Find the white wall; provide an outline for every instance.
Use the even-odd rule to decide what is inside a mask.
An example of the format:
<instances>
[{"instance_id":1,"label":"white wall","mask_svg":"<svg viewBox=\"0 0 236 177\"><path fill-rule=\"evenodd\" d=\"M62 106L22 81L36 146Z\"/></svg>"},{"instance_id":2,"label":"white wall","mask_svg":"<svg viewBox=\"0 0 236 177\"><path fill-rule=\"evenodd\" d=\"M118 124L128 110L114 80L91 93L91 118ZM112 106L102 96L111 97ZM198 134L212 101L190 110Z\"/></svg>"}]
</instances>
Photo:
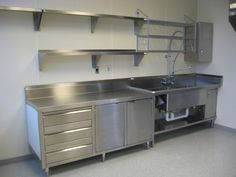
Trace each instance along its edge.
<instances>
[{"instance_id":1,"label":"white wall","mask_svg":"<svg viewBox=\"0 0 236 177\"><path fill-rule=\"evenodd\" d=\"M62 58L51 57L50 59L44 61L43 72L38 72L37 53L37 49L83 49L106 48L135 48L135 37L133 33L133 25L131 21L115 20L99 20L95 33L91 35L89 24L89 18L48 15L44 16L41 32L37 32L33 31L33 25L32 14L28 13L22 13L2 12L1 10L0 15L0 84L0 98L0 160L25 155L29 153L27 143L25 113L24 110L24 85L51 83L60 82L70 82L88 80L105 79L138 76L166 74L166 67L164 58L164 54L152 55L147 56L142 62L139 67L134 67L132 57L128 56L104 56L99 63L101 71L97 76L91 68L90 57L86 56ZM137 8L141 9L148 14L151 18L176 21L183 21L185 14L196 19L197 9L197 0L101 0L97 1L93 0L33 0L0 0L0 5L52 8L102 13L126 15L134 15ZM181 58L178 63L178 67L185 65ZM111 70L106 70L108 66Z\"/></svg>"},{"instance_id":2,"label":"white wall","mask_svg":"<svg viewBox=\"0 0 236 177\"><path fill-rule=\"evenodd\" d=\"M209 64L201 64L196 65L196 71L202 73L207 73L214 74L223 75L223 87L219 91L218 103L217 112L218 116L217 121L218 124L230 127L236 129L236 121L235 117L236 113L236 106L235 102L236 94L236 82L235 78L236 72L235 65L236 67L236 33L233 29L228 21L228 7L229 9L228 1L224 0L198 0L198 15L199 21L213 22L214 24L213 61Z\"/></svg>"}]
</instances>

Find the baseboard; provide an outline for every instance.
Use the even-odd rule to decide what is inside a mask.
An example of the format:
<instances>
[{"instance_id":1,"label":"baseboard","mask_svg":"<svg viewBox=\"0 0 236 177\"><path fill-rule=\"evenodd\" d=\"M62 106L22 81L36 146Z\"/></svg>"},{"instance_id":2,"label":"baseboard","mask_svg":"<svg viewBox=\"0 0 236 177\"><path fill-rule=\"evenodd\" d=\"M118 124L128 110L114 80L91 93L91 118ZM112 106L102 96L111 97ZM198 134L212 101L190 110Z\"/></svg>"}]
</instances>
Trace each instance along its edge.
<instances>
[{"instance_id":1,"label":"baseboard","mask_svg":"<svg viewBox=\"0 0 236 177\"><path fill-rule=\"evenodd\" d=\"M13 163L21 161L30 159L34 158L34 155L30 154L28 155L26 155L13 158L8 159L0 160L0 165L5 165L6 164Z\"/></svg>"},{"instance_id":2,"label":"baseboard","mask_svg":"<svg viewBox=\"0 0 236 177\"><path fill-rule=\"evenodd\" d=\"M217 124L215 124L215 127L218 128L228 131L235 133L236 133L236 129L225 126Z\"/></svg>"}]
</instances>

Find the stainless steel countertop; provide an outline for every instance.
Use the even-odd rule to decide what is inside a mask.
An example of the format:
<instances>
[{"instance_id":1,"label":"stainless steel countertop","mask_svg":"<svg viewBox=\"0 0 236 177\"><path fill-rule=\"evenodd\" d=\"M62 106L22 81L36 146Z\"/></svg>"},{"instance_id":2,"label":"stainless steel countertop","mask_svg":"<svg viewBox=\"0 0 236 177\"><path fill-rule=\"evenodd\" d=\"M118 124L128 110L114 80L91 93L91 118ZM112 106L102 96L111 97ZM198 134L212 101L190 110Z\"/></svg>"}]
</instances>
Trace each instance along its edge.
<instances>
[{"instance_id":1,"label":"stainless steel countertop","mask_svg":"<svg viewBox=\"0 0 236 177\"><path fill-rule=\"evenodd\" d=\"M175 84L170 87L167 87L161 84L163 76L144 77L134 78L117 79L109 80L98 81L94 81L75 83L68 83L54 84L33 86L29 86L25 87L26 97L26 103L32 106L41 112L45 112L56 111L66 109L73 109L79 107L84 107L93 106L101 104L105 104L129 101L148 98L153 98L157 95L166 94L173 92L184 91L196 89L214 89L219 88L222 84L222 76L209 75L201 74L186 74L184 75L176 75L175 80Z\"/></svg>"},{"instance_id":2,"label":"stainless steel countertop","mask_svg":"<svg viewBox=\"0 0 236 177\"><path fill-rule=\"evenodd\" d=\"M105 104L121 102L132 100L137 100L139 99L152 98L153 96L154 95L146 92L125 88L127 89L113 91L93 93L80 95L72 95L63 97L63 94L61 97L41 98L37 99L27 100L27 104L31 105L32 106L36 109L42 112L46 112L55 111L63 109L72 109L78 107L84 107L97 105L101 104Z\"/></svg>"}]
</instances>

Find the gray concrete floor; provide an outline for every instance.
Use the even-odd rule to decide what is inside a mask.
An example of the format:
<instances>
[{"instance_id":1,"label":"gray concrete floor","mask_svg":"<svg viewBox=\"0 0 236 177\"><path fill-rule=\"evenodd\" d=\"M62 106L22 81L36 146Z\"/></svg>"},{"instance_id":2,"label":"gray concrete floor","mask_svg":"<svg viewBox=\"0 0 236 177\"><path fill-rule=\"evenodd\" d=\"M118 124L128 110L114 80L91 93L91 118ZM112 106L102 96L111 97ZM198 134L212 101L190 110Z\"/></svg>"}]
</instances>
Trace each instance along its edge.
<instances>
[{"instance_id":1,"label":"gray concrete floor","mask_svg":"<svg viewBox=\"0 0 236 177\"><path fill-rule=\"evenodd\" d=\"M64 165L57 167L51 169L51 176L54 177L131 177L236 177L236 132L229 131L221 128L207 128L206 125L202 125L177 131L162 135L156 136L156 142L153 148L145 150L144 146L139 146L113 153L107 155L107 160L102 163L100 157L91 158L77 162ZM24 161L6 164L0 166L0 177L44 177L45 175L40 168L39 162L34 159L30 159Z\"/></svg>"}]
</instances>

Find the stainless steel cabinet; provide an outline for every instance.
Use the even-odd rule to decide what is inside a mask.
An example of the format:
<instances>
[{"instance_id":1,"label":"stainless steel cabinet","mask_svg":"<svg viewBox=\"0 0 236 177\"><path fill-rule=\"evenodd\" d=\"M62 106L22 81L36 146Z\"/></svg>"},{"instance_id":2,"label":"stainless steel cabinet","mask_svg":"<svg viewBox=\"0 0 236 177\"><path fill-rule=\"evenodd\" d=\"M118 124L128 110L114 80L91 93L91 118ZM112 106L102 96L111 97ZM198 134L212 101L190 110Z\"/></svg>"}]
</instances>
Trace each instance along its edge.
<instances>
[{"instance_id":1,"label":"stainless steel cabinet","mask_svg":"<svg viewBox=\"0 0 236 177\"><path fill-rule=\"evenodd\" d=\"M128 102L127 111L127 145L131 145L139 143L146 141L148 141L152 138L154 130L153 131L154 127L153 123L154 121L152 114L152 99L147 99L143 100L138 100L130 102Z\"/></svg>"},{"instance_id":2,"label":"stainless steel cabinet","mask_svg":"<svg viewBox=\"0 0 236 177\"><path fill-rule=\"evenodd\" d=\"M141 100L138 100L121 103L114 104L100 105L96 106L96 112L95 110L96 118L96 152L102 152L114 150L114 149L152 141L153 139L154 127L153 108L152 99L145 99Z\"/></svg>"},{"instance_id":3,"label":"stainless steel cabinet","mask_svg":"<svg viewBox=\"0 0 236 177\"><path fill-rule=\"evenodd\" d=\"M185 32L186 37L185 48L186 52L185 53L185 61L205 62L210 62L212 59L213 38L213 24L211 23L200 22L196 23L195 27L186 27Z\"/></svg>"},{"instance_id":4,"label":"stainless steel cabinet","mask_svg":"<svg viewBox=\"0 0 236 177\"><path fill-rule=\"evenodd\" d=\"M96 113L95 111L96 117L96 152L101 152L105 151L110 150L124 146L125 140L124 130L125 124L125 103L116 103L118 104L114 104L100 105L96 106Z\"/></svg>"}]
</instances>

